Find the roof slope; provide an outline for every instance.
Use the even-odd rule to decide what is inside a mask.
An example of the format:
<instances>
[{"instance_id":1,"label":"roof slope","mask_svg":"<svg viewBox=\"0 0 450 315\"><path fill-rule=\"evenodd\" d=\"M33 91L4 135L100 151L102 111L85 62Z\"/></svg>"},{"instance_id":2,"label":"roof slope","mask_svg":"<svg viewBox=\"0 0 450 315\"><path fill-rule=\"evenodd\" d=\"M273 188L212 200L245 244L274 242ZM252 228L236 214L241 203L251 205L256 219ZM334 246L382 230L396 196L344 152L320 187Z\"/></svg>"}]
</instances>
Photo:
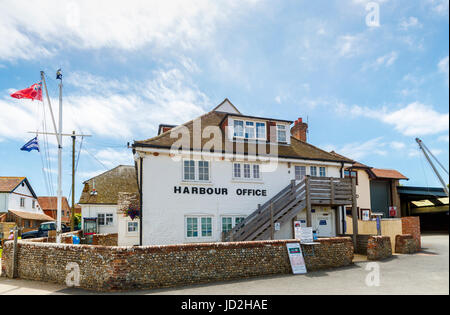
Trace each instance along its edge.
<instances>
[{"instance_id":1,"label":"roof slope","mask_svg":"<svg viewBox=\"0 0 450 315\"><path fill-rule=\"evenodd\" d=\"M409 178L408 178L399 172L395 170L387 169L380 169L372 168L371 170L375 175L377 178L396 179L402 179L409 180Z\"/></svg>"},{"instance_id":2,"label":"roof slope","mask_svg":"<svg viewBox=\"0 0 450 315\"><path fill-rule=\"evenodd\" d=\"M84 182L85 186L80 197L79 204L117 204L118 196L118 192L125 192L138 193L138 190L136 174L136 170L134 166L120 165L113 169L99 175ZM97 193L95 194L91 194L94 188Z\"/></svg>"},{"instance_id":3,"label":"roof slope","mask_svg":"<svg viewBox=\"0 0 450 315\"><path fill-rule=\"evenodd\" d=\"M41 213L37 213L29 212L14 210L10 210L8 211L19 217L23 219L31 220L46 221L55 221L55 219L45 214Z\"/></svg>"},{"instance_id":4,"label":"roof slope","mask_svg":"<svg viewBox=\"0 0 450 315\"><path fill-rule=\"evenodd\" d=\"M265 151L259 155L275 156L268 153L274 152L274 148L278 150L278 157L283 158L301 159L351 163L352 161L344 157L339 157L314 146L291 137L291 145L266 144ZM239 143L232 143L226 139L223 131L220 127L224 119L230 114L222 112L212 111L199 117L201 125L201 129L202 135L205 128L209 126L219 127L221 138L222 149L215 152L239 154L249 154L252 150L252 145L248 146L249 142ZM194 121L192 120L184 124L150 139L134 142L133 147L148 147L169 149L179 138L171 138L171 132L181 130L181 126L186 127L189 132L190 138L190 143L193 151L200 151L212 139L202 137L200 144L194 143L193 138Z\"/></svg>"},{"instance_id":5,"label":"roof slope","mask_svg":"<svg viewBox=\"0 0 450 315\"><path fill-rule=\"evenodd\" d=\"M0 177L0 192L11 192L27 177Z\"/></svg>"},{"instance_id":6,"label":"roof slope","mask_svg":"<svg viewBox=\"0 0 450 315\"><path fill-rule=\"evenodd\" d=\"M38 202L42 210L57 210L57 197L51 196L46 196L44 197L38 197ZM70 210L69 204L67 198L63 196L62 201L62 209L67 211Z\"/></svg>"}]
</instances>

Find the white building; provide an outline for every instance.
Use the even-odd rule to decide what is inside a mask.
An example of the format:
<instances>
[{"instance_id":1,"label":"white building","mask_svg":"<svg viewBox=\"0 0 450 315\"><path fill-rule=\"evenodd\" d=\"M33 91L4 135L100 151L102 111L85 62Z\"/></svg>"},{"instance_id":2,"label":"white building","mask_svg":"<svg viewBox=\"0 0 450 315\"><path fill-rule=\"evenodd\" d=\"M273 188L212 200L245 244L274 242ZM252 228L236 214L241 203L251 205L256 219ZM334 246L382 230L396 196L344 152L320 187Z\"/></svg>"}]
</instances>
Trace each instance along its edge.
<instances>
[{"instance_id":1,"label":"white building","mask_svg":"<svg viewBox=\"0 0 450 315\"><path fill-rule=\"evenodd\" d=\"M87 218L96 218L98 227L97 234L118 234L118 246L139 245L139 220L135 218L133 221L130 217L124 215L123 210L119 208L118 203L119 193L123 192L130 193L138 193L135 166L130 166L121 165L115 168L90 179L84 182L84 188L78 204L81 206L82 220L82 229L84 229L84 220Z\"/></svg>"},{"instance_id":2,"label":"white building","mask_svg":"<svg viewBox=\"0 0 450 315\"><path fill-rule=\"evenodd\" d=\"M25 232L37 228L41 222L50 221L54 221L54 219L46 215L41 208L38 202L37 197L26 177L0 177L0 222L15 222L21 228L21 232Z\"/></svg>"},{"instance_id":3,"label":"white building","mask_svg":"<svg viewBox=\"0 0 450 315\"><path fill-rule=\"evenodd\" d=\"M243 115L227 99L213 110L194 120L173 128L168 125L160 129L160 134L154 138L134 142L133 148L141 191L142 215L141 244L146 245L221 241L222 232L227 232L257 209L258 204L264 204L294 180L302 180L305 175L341 178L345 168L351 166L351 161L324 151L306 142L307 125L299 119L291 129L292 121ZM320 236L334 236L342 231L340 224L343 220L342 211L325 206L315 206L312 210L312 226ZM290 224L283 224L275 234L276 239L293 238L293 228ZM306 210L299 212L297 218L306 223Z\"/></svg>"}]
</instances>

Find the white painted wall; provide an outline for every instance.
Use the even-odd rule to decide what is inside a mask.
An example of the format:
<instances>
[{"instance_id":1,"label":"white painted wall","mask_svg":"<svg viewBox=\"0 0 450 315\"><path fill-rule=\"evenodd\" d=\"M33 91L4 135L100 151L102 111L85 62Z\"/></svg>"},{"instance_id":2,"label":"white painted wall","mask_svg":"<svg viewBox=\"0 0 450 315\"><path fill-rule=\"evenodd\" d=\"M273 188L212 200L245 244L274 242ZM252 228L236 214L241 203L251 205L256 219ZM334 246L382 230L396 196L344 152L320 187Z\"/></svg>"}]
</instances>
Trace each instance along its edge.
<instances>
[{"instance_id":1,"label":"white painted wall","mask_svg":"<svg viewBox=\"0 0 450 315\"><path fill-rule=\"evenodd\" d=\"M122 213L118 213L118 246L130 246L139 245L139 227L140 219L136 217L133 221L129 217L125 217ZM138 225L138 230L135 232L129 232L128 229L128 222L136 222Z\"/></svg>"},{"instance_id":2,"label":"white painted wall","mask_svg":"<svg viewBox=\"0 0 450 315\"><path fill-rule=\"evenodd\" d=\"M362 209L371 209L370 188L370 181L369 176L366 171L362 170L357 170L358 175L358 185L356 185L356 192L358 196L357 201L357 207L361 208Z\"/></svg>"},{"instance_id":3,"label":"white painted wall","mask_svg":"<svg viewBox=\"0 0 450 315\"><path fill-rule=\"evenodd\" d=\"M11 193L9 193L8 200L7 204L8 208L7 210L12 210L28 212L37 213L44 213L40 207L38 202L36 198L34 198L28 186L24 182L24 186L20 185ZM21 207L20 202L21 198L24 198L24 207ZM35 208L32 207L33 199L35 202Z\"/></svg>"},{"instance_id":4,"label":"white painted wall","mask_svg":"<svg viewBox=\"0 0 450 315\"><path fill-rule=\"evenodd\" d=\"M82 230L84 227L84 218L97 218L99 213L109 213L113 214L113 221L112 225L103 226L99 226L98 234L113 233L118 233L118 214L117 216L118 206L116 205L105 205L87 204L83 204L79 206L81 206L82 210Z\"/></svg>"},{"instance_id":5,"label":"white painted wall","mask_svg":"<svg viewBox=\"0 0 450 315\"><path fill-rule=\"evenodd\" d=\"M295 163L291 163L290 169L287 162L280 162L275 171L262 173L262 182L238 181L232 179L232 163L228 161L211 161L210 176L210 183L188 183L182 181L182 161L175 161L167 155L162 154L155 156L149 154L144 156L143 167L143 245L160 244L169 244L219 241L221 237L221 217L225 215L240 215L247 216L257 209L257 204L262 204L268 200L289 184L295 175L294 168ZM185 220L187 216L212 216L213 234L210 238L187 238ZM228 195L204 195L178 194L174 193L174 186L189 187L224 188L228 189ZM267 189L267 197L247 196L237 196L235 192L237 188L252 189ZM327 176L334 177L339 177L340 165L331 162L327 169ZM307 166L315 164L307 162ZM324 162L318 162L317 166Z\"/></svg>"}]
</instances>

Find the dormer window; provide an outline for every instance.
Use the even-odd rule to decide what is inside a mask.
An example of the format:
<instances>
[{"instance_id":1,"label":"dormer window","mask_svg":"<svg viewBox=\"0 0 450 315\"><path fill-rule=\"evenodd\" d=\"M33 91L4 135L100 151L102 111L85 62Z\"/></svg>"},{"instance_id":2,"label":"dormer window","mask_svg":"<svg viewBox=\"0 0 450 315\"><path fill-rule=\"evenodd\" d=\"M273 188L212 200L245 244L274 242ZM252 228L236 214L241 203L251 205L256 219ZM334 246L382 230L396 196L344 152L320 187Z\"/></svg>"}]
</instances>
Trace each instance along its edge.
<instances>
[{"instance_id":1,"label":"dormer window","mask_svg":"<svg viewBox=\"0 0 450 315\"><path fill-rule=\"evenodd\" d=\"M234 120L234 137L239 138L252 140L266 140L266 123L262 122L249 121L239 120Z\"/></svg>"}]
</instances>

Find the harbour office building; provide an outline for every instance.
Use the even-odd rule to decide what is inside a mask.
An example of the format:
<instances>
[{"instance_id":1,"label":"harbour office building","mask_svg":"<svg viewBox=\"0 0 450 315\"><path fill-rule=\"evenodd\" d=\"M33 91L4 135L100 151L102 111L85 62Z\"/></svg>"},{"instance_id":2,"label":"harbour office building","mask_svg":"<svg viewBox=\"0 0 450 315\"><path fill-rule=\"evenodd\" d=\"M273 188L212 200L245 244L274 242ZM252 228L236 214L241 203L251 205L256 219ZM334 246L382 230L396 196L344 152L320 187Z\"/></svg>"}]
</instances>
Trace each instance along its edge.
<instances>
[{"instance_id":1,"label":"harbour office building","mask_svg":"<svg viewBox=\"0 0 450 315\"><path fill-rule=\"evenodd\" d=\"M344 169L352 165L352 161L329 153L306 142L307 126L300 118L294 122L280 119L257 117L244 115L227 99L214 109L198 118L179 126L161 125L157 136L146 140L133 142L133 150L141 199L141 245L155 245L222 241L224 235L239 226L245 225L246 219L260 207L284 191L288 185L294 186L305 178L342 178ZM288 221L278 225L272 237L276 239L288 239L293 237L293 220L300 220L304 226L312 226L319 236L331 237L344 232L342 207L314 205L312 209L301 209Z\"/></svg>"}]
</instances>

